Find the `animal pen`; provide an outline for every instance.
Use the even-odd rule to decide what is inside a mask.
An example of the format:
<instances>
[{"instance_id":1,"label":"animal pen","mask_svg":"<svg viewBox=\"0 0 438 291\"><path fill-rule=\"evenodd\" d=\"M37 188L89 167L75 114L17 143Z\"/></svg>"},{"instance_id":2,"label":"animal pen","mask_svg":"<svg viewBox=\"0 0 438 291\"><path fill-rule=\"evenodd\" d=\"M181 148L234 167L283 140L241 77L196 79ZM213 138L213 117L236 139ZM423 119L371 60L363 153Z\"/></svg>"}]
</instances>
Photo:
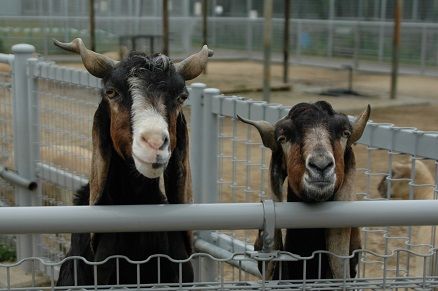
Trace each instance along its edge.
<instances>
[{"instance_id":1,"label":"animal pen","mask_svg":"<svg viewBox=\"0 0 438 291\"><path fill-rule=\"evenodd\" d=\"M195 268L195 283L167 283L106 286L80 286L81 289L138 288L168 290L259 290L294 289L317 290L402 289L431 290L438 287L438 268L435 226L426 226L438 224L437 180L438 174L438 132L426 132L412 128L402 128L392 124L368 123L364 134L354 149L364 162L357 165L357 202L329 202L313 205L271 201L268 178L269 152L265 150L255 130L237 120L236 116L275 122L289 111L289 107L220 94L219 90L197 83L191 85L189 103L186 108L190 129L190 149L194 205L152 205L71 207L72 194L82 185L87 183L90 160L92 117L99 100L100 80L83 71L59 66L53 63L31 57L34 47L26 45L15 45L11 55L0 54L0 62L11 64L12 71L0 74L0 203L0 244L16 247L17 261L0 263L0 290L54 290L60 266L69 245L69 232L155 231L195 230L194 253L189 259ZM305 271L301 280L267 280L265 271L270 260L281 262L292 260L300 261L304 264L313 257L320 258L326 251L317 251L310 257L301 257L290 253L267 248L262 251L254 251L253 245L258 229L264 229L264 244L269 246L275 228L347 227L361 226L363 250L359 250L358 278L330 279L307 279ZM409 201L392 201L391 184L405 181L409 191ZM393 176L393 164L407 158L412 169L408 178ZM421 162L433 169L433 179L428 183L421 183L415 168ZM139 267L147 261L130 261L127 257L113 256L117 266L124 260ZM429 201L414 200L416 193L422 189L430 193ZM185 263L156 253L157 262L170 260L179 266ZM382 179L386 186L385 195L376 195L378 184ZM30 275L25 284L13 274L20 271ZM31 191L28 187L30 181L38 181L38 188ZM103 262L87 262L96 270ZM263 261L261 273L257 263ZM84 258L72 257L76 262Z\"/></svg>"}]
</instances>

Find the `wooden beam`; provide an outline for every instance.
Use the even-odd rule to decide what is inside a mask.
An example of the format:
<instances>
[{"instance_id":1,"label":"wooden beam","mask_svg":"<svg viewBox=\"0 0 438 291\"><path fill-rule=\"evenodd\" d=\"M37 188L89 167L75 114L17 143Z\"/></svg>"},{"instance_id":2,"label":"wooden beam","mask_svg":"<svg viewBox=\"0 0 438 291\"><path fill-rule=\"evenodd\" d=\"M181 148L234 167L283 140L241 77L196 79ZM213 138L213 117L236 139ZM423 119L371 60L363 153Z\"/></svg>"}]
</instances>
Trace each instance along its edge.
<instances>
[{"instance_id":1,"label":"wooden beam","mask_svg":"<svg viewBox=\"0 0 438 291\"><path fill-rule=\"evenodd\" d=\"M89 32L90 48L92 51L96 51L95 31L95 17L94 0L89 0L88 5L89 3Z\"/></svg>"},{"instance_id":2,"label":"wooden beam","mask_svg":"<svg viewBox=\"0 0 438 291\"><path fill-rule=\"evenodd\" d=\"M264 37L264 58L263 81L263 100L270 103L270 99L271 85L270 83L271 79L271 44L272 22L272 16L273 0L264 0L264 33L263 31Z\"/></svg>"},{"instance_id":3,"label":"wooden beam","mask_svg":"<svg viewBox=\"0 0 438 291\"><path fill-rule=\"evenodd\" d=\"M209 44L208 43L208 21L207 23L208 15L208 5L207 0L203 0L202 3L202 29L203 41L203 45ZM203 73L206 74L207 74L207 66L205 66Z\"/></svg>"},{"instance_id":4,"label":"wooden beam","mask_svg":"<svg viewBox=\"0 0 438 291\"><path fill-rule=\"evenodd\" d=\"M165 55L169 56L169 21L168 4L168 0L163 0L163 4L162 9L163 9L162 14L162 26L163 26L162 30L163 36L162 41L163 39L163 44L162 53Z\"/></svg>"},{"instance_id":5,"label":"wooden beam","mask_svg":"<svg viewBox=\"0 0 438 291\"><path fill-rule=\"evenodd\" d=\"M403 4L402 0L396 0L394 8L394 23L392 53L392 63L391 80L390 99L396 99L397 95L397 89L398 73L399 67L400 45L400 34L402 6Z\"/></svg>"},{"instance_id":6,"label":"wooden beam","mask_svg":"<svg viewBox=\"0 0 438 291\"><path fill-rule=\"evenodd\" d=\"M290 0L284 0L284 27L283 48L283 83L288 83L289 81L288 75L289 61L289 46L290 38L289 34L290 14Z\"/></svg>"}]
</instances>

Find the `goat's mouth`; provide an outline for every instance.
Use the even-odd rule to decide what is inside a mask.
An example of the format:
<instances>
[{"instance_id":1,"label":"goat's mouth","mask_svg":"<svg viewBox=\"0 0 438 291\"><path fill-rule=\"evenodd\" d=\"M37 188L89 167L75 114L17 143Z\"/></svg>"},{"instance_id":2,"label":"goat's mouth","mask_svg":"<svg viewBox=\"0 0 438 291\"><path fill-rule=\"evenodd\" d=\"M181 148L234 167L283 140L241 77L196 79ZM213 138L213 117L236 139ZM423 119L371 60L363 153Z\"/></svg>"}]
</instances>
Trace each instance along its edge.
<instances>
[{"instance_id":1,"label":"goat's mouth","mask_svg":"<svg viewBox=\"0 0 438 291\"><path fill-rule=\"evenodd\" d=\"M321 202L330 200L333 196L335 188L335 180L333 177L327 178L319 178L317 179L308 177L304 177L303 182L303 188L301 196L305 202Z\"/></svg>"},{"instance_id":2,"label":"goat's mouth","mask_svg":"<svg viewBox=\"0 0 438 291\"><path fill-rule=\"evenodd\" d=\"M321 189L332 186L334 183L334 182L332 177L328 178L322 178L314 179L316 178L305 177L304 179L304 183L306 187L315 188L321 188Z\"/></svg>"},{"instance_id":3,"label":"goat's mouth","mask_svg":"<svg viewBox=\"0 0 438 291\"><path fill-rule=\"evenodd\" d=\"M146 177L151 178L156 178L160 176L163 172L167 165L167 161L161 160L160 160L153 162L149 162L142 159L137 156L133 153L132 155L136 169L143 175Z\"/></svg>"}]
</instances>

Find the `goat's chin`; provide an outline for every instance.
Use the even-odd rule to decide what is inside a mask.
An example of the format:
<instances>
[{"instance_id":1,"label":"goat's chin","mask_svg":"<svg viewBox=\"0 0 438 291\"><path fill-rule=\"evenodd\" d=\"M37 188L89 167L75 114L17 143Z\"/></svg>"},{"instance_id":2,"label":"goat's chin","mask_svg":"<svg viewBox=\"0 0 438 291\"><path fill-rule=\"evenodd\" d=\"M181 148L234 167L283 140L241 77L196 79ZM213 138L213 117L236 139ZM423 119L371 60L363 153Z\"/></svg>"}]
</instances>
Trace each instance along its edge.
<instances>
[{"instance_id":1,"label":"goat's chin","mask_svg":"<svg viewBox=\"0 0 438 291\"><path fill-rule=\"evenodd\" d=\"M334 194L334 185L328 185L324 187L311 186L311 187L308 186L302 191L301 196L304 202L308 202L311 203L328 201L332 199Z\"/></svg>"},{"instance_id":2,"label":"goat's chin","mask_svg":"<svg viewBox=\"0 0 438 291\"><path fill-rule=\"evenodd\" d=\"M135 168L136 166L137 171L143 175L144 176L151 179L160 177L163 173L167 165L167 163L163 164L151 163L146 163L139 161L138 160L134 158Z\"/></svg>"}]
</instances>

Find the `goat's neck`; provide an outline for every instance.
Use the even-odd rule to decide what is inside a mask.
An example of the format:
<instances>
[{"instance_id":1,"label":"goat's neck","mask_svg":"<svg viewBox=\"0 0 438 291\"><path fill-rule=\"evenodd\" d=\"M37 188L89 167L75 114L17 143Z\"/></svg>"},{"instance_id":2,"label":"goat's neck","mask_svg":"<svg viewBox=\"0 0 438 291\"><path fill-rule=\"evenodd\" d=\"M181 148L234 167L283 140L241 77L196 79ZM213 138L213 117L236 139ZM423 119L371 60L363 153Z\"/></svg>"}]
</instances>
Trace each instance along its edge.
<instances>
[{"instance_id":1,"label":"goat's neck","mask_svg":"<svg viewBox=\"0 0 438 291\"><path fill-rule=\"evenodd\" d=\"M104 194L99 204L110 205L148 204L155 204L166 203L166 199L159 187L159 178L152 179L144 177L136 170L132 160L124 160L114 151L113 151L106 184L104 190Z\"/></svg>"}]
</instances>

